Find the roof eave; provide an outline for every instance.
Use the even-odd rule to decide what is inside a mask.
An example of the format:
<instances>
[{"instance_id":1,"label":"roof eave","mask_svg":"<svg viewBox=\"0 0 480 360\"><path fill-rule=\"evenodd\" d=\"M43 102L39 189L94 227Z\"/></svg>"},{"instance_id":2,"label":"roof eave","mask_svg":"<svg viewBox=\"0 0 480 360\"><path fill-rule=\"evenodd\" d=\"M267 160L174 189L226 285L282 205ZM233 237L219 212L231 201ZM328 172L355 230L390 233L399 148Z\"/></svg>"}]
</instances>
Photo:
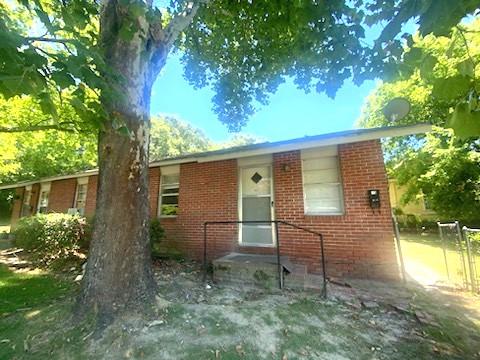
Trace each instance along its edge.
<instances>
[{"instance_id":1,"label":"roof eave","mask_svg":"<svg viewBox=\"0 0 480 360\"><path fill-rule=\"evenodd\" d=\"M271 143L259 144L252 149L227 151L216 151L175 158L167 159L151 162L148 167L153 167L173 165L178 165L184 163L200 162L198 163L233 159L254 156L312 148L317 147L337 145L392 137L413 135L425 133L432 130L432 124L417 124L405 126L389 127L371 129L359 129L357 132L353 131L345 135L335 136L335 134L313 137L302 139L295 139L291 141L285 141L277 143ZM38 183L94 175L98 174L98 169L93 169L84 172L68 175L57 176L13 184L0 185L0 190L11 189L31 185Z\"/></svg>"}]
</instances>

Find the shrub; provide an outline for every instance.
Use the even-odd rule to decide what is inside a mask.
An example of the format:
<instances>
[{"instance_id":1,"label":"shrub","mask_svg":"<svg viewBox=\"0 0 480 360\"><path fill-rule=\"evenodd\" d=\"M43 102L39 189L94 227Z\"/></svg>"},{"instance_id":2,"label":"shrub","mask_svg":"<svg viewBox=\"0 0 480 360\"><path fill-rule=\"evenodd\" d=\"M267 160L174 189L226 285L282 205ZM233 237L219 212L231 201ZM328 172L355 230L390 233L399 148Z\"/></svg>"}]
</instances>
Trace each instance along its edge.
<instances>
[{"instance_id":1,"label":"shrub","mask_svg":"<svg viewBox=\"0 0 480 360\"><path fill-rule=\"evenodd\" d=\"M53 214L41 214L21 219L14 230L15 241L15 245L24 249L34 263L39 266L50 266L54 263L64 263L79 258L79 253L82 244L88 243L87 239L87 223L85 219L77 215L72 215L52 213Z\"/></svg>"},{"instance_id":2,"label":"shrub","mask_svg":"<svg viewBox=\"0 0 480 360\"><path fill-rule=\"evenodd\" d=\"M152 257L156 258L161 256L161 251L160 244L162 240L164 237L164 230L161 225L159 219L155 218L150 223L150 240Z\"/></svg>"}]
</instances>

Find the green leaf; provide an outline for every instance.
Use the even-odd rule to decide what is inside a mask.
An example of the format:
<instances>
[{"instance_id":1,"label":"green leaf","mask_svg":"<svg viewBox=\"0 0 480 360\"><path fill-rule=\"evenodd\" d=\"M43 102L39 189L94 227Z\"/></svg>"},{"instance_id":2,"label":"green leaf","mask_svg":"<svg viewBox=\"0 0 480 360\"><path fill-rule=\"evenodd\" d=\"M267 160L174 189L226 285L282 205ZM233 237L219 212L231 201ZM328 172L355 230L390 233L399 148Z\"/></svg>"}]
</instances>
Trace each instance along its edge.
<instances>
[{"instance_id":1,"label":"green leaf","mask_svg":"<svg viewBox=\"0 0 480 360\"><path fill-rule=\"evenodd\" d=\"M44 113L50 115L56 120L58 119L58 115L56 109L56 107L51 98L49 93L45 92L40 92L37 96L41 108Z\"/></svg>"},{"instance_id":2,"label":"green leaf","mask_svg":"<svg viewBox=\"0 0 480 360\"><path fill-rule=\"evenodd\" d=\"M464 139L480 136L480 111L470 111L470 108L468 104L464 102L457 104L457 105L449 121L448 126L452 128L457 136Z\"/></svg>"},{"instance_id":3,"label":"green leaf","mask_svg":"<svg viewBox=\"0 0 480 360\"><path fill-rule=\"evenodd\" d=\"M470 58L468 59L463 61L458 64L457 63L457 68L460 74L464 76L473 78L474 77L474 73L475 65L471 59Z\"/></svg>"},{"instance_id":4,"label":"green leaf","mask_svg":"<svg viewBox=\"0 0 480 360\"><path fill-rule=\"evenodd\" d=\"M427 79L432 77L434 68L438 61L438 60L435 56L428 54L424 57L424 58L420 66L420 75L423 79Z\"/></svg>"},{"instance_id":5,"label":"green leaf","mask_svg":"<svg viewBox=\"0 0 480 360\"><path fill-rule=\"evenodd\" d=\"M53 33L55 31L53 26L47 13L40 7L39 7L35 9L35 11L40 20L45 26L49 31Z\"/></svg>"},{"instance_id":6,"label":"green leaf","mask_svg":"<svg viewBox=\"0 0 480 360\"><path fill-rule=\"evenodd\" d=\"M440 78L435 81L432 91L432 95L438 99L447 101L459 98L466 95L466 94L470 89L472 84L471 79L462 75L455 75L455 76L444 78Z\"/></svg>"},{"instance_id":7,"label":"green leaf","mask_svg":"<svg viewBox=\"0 0 480 360\"><path fill-rule=\"evenodd\" d=\"M58 72L54 72L51 77L60 88L64 89L70 86L75 85L75 81L73 77L71 75L64 71L60 71Z\"/></svg>"}]
</instances>

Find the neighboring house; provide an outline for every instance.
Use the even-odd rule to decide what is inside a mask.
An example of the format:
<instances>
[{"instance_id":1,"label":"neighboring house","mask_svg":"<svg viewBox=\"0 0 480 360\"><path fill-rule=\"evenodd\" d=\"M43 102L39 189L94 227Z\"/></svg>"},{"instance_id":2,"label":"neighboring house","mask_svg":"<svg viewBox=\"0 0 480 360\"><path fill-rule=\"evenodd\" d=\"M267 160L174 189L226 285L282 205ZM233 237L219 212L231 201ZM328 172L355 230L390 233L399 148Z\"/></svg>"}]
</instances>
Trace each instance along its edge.
<instances>
[{"instance_id":1,"label":"neighboring house","mask_svg":"<svg viewBox=\"0 0 480 360\"><path fill-rule=\"evenodd\" d=\"M398 185L397 179L390 178L389 181L389 187L390 201L392 208L399 209L402 213L398 216L403 216L412 215L419 219L431 220L436 218L436 213L428 207L428 203L423 195L418 196L417 199L411 201L406 204L402 204L402 197L406 191L406 187Z\"/></svg>"},{"instance_id":2,"label":"neighboring house","mask_svg":"<svg viewBox=\"0 0 480 360\"><path fill-rule=\"evenodd\" d=\"M283 220L322 233L325 243L327 272L328 276L348 276L391 279L397 279L399 275L394 241L387 179L380 142L381 138L421 133L431 130L429 125L352 130L279 142L256 144L155 161L150 164L149 179L149 200L152 217L159 217L166 232L165 244L183 252L189 258L203 259L203 224L207 221ZM88 217L94 215L97 186L97 169L76 174L65 175L10 185L1 185L0 189L16 189L17 197L13 208L12 225L21 217L40 212L78 212ZM277 241L275 231L270 224L221 225L209 227L208 252L210 259L230 251L269 254L275 253ZM279 228L280 252L294 263L307 265L310 272L321 272L319 237L283 226Z\"/></svg>"}]
</instances>

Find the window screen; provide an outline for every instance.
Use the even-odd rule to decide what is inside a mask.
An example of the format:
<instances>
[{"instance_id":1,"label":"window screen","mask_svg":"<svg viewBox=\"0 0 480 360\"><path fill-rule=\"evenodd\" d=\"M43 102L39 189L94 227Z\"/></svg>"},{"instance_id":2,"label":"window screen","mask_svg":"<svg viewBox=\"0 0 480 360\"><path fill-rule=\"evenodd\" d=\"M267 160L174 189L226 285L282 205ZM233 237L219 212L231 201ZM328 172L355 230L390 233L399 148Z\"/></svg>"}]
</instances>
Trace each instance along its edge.
<instances>
[{"instance_id":1,"label":"window screen","mask_svg":"<svg viewBox=\"0 0 480 360\"><path fill-rule=\"evenodd\" d=\"M162 175L161 180L161 201L160 216L173 216L177 215L178 211L179 195L179 174L170 174L168 175Z\"/></svg>"},{"instance_id":2,"label":"window screen","mask_svg":"<svg viewBox=\"0 0 480 360\"><path fill-rule=\"evenodd\" d=\"M80 215L84 215L87 193L87 184L77 184L77 188L76 201L75 207Z\"/></svg>"},{"instance_id":3,"label":"window screen","mask_svg":"<svg viewBox=\"0 0 480 360\"><path fill-rule=\"evenodd\" d=\"M49 192L50 191L42 191L40 195L38 211L38 213L46 213L48 208Z\"/></svg>"},{"instance_id":4,"label":"window screen","mask_svg":"<svg viewBox=\"0 0 480 360\"><path fill-rule=\"evenodd\" d=\"M304 191L304 205L306 214L341 214L343 211L343 200L342 187L339 168L338 156L336 152L336 148L321 149L309 150L302 154L302 164Z\"/></svg>"}]
</instances>

